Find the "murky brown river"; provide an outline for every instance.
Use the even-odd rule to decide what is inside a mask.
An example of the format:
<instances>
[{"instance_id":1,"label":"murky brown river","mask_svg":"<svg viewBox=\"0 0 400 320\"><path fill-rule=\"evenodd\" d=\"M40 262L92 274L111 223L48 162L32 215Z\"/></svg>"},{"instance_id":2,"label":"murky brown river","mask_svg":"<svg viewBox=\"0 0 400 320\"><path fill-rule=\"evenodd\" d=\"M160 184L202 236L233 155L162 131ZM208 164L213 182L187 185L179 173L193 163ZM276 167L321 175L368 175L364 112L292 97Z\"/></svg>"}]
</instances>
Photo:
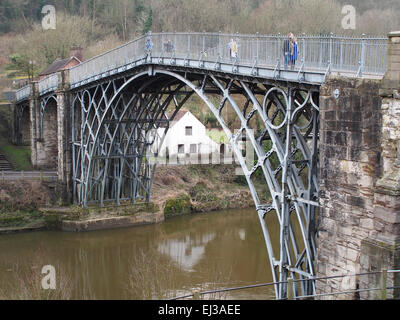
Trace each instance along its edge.
<instances>
[{"instance_id":1,"label":"murky brown river","mask_svg":"<svg viewBox=\"0 0 400 320\"><path fill-rule=\"evenodd\" d=\"M205 214L187 215L170 219L158 225L149 225L130 228L83 233L41 232L7 235L0 235L0 298L21 298L29 288L39 286L43 277L41 273L43 265L51 265L55 267L57 288L65 291L61 298L84 299L165 299L193 292L271 282L272 278L264 240L255 209L212 212ZM213 299L274 299L273 287L263 287L229 292L205 297ZM277 224L271 221L276 227L270 226L271 238L275 241L276 251L279 243Z\"/></svg>"}]
</instances>

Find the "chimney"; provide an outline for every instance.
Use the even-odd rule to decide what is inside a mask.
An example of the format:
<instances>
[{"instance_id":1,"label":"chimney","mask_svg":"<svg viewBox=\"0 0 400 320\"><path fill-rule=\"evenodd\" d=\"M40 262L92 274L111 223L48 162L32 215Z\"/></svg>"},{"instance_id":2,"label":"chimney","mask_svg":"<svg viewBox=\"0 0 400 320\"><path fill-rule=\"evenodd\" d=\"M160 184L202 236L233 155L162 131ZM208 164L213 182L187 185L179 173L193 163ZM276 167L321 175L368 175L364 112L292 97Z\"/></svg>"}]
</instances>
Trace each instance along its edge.
<instances>
[{"instance_id":1,"label":"chimney","mask_svg":"<svg viewBox=\"0 0 400 320\"><path fill-rule=\"evenodd\" d=\"M74 46L70 48L70 57L73 57L74 56L82 62L83 60L82 48Z\"/></svg>"}]
</instances>

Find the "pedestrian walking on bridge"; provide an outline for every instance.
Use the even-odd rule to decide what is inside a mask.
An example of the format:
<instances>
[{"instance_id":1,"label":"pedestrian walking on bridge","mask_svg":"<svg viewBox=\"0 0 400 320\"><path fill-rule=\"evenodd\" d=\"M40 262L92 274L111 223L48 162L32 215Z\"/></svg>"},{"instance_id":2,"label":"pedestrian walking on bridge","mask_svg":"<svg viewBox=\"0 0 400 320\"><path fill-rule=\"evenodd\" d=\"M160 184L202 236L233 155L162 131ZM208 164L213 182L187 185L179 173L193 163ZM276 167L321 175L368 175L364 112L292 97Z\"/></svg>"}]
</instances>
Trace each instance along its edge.
<instances>
[{"instance_id":1,"label":"pedestrian walking on bridge","mask_svg":"<svg viewBox=\"0 0 400 320\"><path fill-rule=\"evenodd\" d=\"M285 70L288 70L288 68L291 52L291 37L294 35L291 33L289 33L285 39L283 43L283 50L284 66Z\"/></svg>"},{"instance_id":2,"label":"pedestrian walking on bridge","mask_svg":"<svg viewBox=\"0 0 400 320\"><path fill-rule=\"evenodd\" d=\"M232 47L231 54L233 59L236 60L238 57L238 47L236 39L234 39L232 43Z\"/></svg>"},{"instance_id":3,"label":"pedestrian walking on bridge","mask_svg":"<svg viewBox=\"0 0 400 320\"><path fill-rule=\"evenodd\" d=\"M298 58L298 53L299 55L297 40L295 36L293 34L291 38L290 51L290 58L289 63L291 70L294 70L296 62Z\"/></svg>"}]
</instances>

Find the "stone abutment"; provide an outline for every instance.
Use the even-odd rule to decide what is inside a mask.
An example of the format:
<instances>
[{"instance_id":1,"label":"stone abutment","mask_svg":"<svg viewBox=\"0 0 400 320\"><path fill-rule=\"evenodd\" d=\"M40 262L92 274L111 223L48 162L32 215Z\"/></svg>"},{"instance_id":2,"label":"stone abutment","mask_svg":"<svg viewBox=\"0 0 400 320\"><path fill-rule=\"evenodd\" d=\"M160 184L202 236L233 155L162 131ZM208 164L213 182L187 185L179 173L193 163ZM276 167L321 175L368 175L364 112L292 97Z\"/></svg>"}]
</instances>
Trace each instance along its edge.
<instances>
[{"instance_id":1,"label":"stone abutment","mask_svg":"<svg viewBox=\"0 0 400 320\"><path fill-rule=\"evenodd\" d=\"M391 33L389 37L388 70L383 80L355 79L340 77L330 77L321 89L320 103L321 113L320 144L320 199L318 251L316 265L317 277L328 277L341 275L400 269L400 95L400 33ZM327 293L350 290L381 287L381 273L353 277L337 278L317 282L317 293ZM360 293L335 296L326 296L330 299L378 299L381 291L365 291ZM400 284L400 274L388 273L387 287ZM399 296L399 290L388 290L388 297Z\"/></svg>"}]
</instances>

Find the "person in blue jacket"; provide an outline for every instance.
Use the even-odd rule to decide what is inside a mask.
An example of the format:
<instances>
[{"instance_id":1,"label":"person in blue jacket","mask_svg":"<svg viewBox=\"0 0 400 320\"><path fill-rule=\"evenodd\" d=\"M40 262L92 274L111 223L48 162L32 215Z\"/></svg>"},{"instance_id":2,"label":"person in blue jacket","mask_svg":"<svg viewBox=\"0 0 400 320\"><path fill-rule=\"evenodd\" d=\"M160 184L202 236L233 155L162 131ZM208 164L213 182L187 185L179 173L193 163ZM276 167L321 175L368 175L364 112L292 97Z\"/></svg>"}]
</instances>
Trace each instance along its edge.
<instances>
[{"instance_id":1,"label":"person in blue jacket","mask_svg":"<svg viewBox=\"0 0 400 320\"><path fill-rule=\"evenodd\" d=\"M290 48L290 59L289 63L291 70L294 70L296 62L298 58L298 52L299 54L297 40L292 34L290 41L291 41Z\"/></svg>"},{"instance_id":2,"label":"person in blue jacket","mask_svg":"<svg viewBox=\"0 0 400 320\"><path fill-rule=\"evenodd\" d=\"M145 42L145 46L147 53L150 53L153 47L153 44L150 37L147 37Z\"/></svg>"}]
</instances>

